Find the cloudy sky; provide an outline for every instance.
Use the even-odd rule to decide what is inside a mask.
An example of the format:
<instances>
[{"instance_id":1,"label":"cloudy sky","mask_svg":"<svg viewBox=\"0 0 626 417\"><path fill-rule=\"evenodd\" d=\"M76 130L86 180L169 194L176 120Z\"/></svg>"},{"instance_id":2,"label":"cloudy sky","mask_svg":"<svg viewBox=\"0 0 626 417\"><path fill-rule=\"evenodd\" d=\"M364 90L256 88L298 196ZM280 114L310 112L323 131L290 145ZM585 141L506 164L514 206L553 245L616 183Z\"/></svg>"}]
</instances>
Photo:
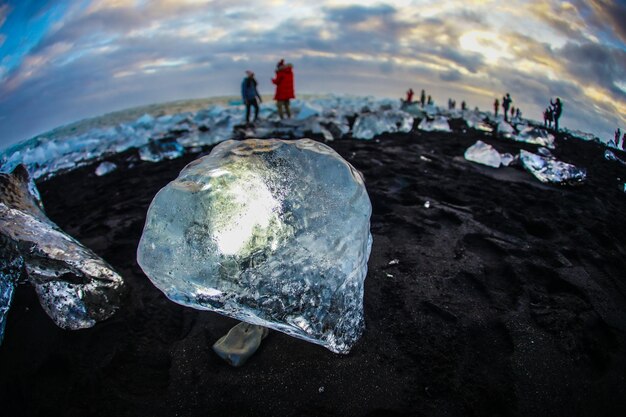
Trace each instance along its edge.
<instances>
[{"instance_id":1,"label":"cloudy sky","mask_svg":"<svg viewBox=\"0 0 626 417\"><path fill-rule=\"evenodd\" d=\"M564 102L562 125L610 138L616 127L626 128L626 0L555 1L423 0L370 1L318 0L154 0L0 0L0 149L66 123L133 106L179 99L238 94L241 79L246 68L256 72L262 94L272 93L271 77L275 63L282 57L294 64L297 93L345 93L399 98L409 86L418 91L423 88L441 105L450 97L484 109L491 109L494 98L508 91L526 116L538 120L550 97L560 96Z\"/></svg>"}]
</instances>

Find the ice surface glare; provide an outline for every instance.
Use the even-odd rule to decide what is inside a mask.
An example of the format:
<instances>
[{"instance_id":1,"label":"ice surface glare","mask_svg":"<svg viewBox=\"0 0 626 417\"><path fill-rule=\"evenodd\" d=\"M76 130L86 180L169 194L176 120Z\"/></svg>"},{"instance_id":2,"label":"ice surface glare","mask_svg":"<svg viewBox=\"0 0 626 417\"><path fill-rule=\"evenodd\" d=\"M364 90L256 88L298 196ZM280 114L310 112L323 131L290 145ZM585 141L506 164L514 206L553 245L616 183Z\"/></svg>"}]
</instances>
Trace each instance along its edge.
<instances>
[{"instance_id":1,"label":"ice surface glare","mask_svg":"<svg viewBox=\"0 0 626 417\"><path fill-rule=\"evenodd\" d=\"M501 157L498 151L491 146L479 140L473 145L468 148L465 152L464 156L467 160L489 166L496 168L498 168L502 162Z\"/></svg>"},{"instance_id":2,"label":"ice surface glare","mask_svg":"<svg viewBox=\"0 0 626 417\"><path fill-rule=\"evenodd\" d=\"M363 331L363 287L371 245L369 226L371 206L361 175L328 146L306 139L291 141L254 139L242 141L227 141L214 148L210 154L189 164L175 180L159 191L150 206L137 254L138 263L153 283L175 302L196 308L210 310L253 324L269 327L326 347L335 352L347 353Z\"/></svg>"},{"instance_id":3,"label":"ice surface glare","mask_svg":"<svg viewBox=\"0 0 626 417\"><path fill-rule=\"evenodd\" d=\"M220 251L225 255L233 255L240 251L244 244L250 241L256 228L267 229L270 224L270 220L279 208L279 204L261 178L257 176L253 176L244 183L235 183L227 193L233 204L232 210L226 215L229 217L224 228L214 232L214 238Z\"/></svg>"},{"instance_id":4,"label":"ice surface glare","mask_svg":"<svg viewBox=\"0 0 626 417\"><path fill-rule=\"evenodd\" d=\"M95 171L95 175L98 176L102 176L107 174L117 169L117 165L114 163L106 161L102 162L98 166Z\"/></svg>"},{"instance_id":5,"label":"ice surface glare","mask_svg":"<svg viewBox=\"0 0 626 417\"><path fill-rule=\"evenodd\" d=\"M574 184L583 182L586 178L586 171L575 166L552 158L539 155L524 150L520 150L520 159L524 167L538 179L542 182L548 183L548 182L560 184Z\"/></svg>"}]
</instances>

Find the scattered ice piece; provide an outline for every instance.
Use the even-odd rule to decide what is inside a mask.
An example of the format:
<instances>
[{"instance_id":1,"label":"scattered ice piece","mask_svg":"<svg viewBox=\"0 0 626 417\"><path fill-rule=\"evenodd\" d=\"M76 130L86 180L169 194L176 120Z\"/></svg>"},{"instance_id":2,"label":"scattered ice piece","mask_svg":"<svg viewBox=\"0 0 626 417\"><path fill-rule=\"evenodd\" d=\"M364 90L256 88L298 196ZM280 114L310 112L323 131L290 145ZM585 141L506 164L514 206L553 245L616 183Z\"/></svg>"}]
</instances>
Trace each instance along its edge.
<instances>
[{"instance_id":1,"label":"scattered ice piece","mask_svg":"<svg viewBox=\"0 0 626 417\"><path fill-rule=\"evenodd\" d=\"M320 386L318 390L319 393L323 393L325 390L324 386Z\"/></svg>"},{"instance_id":2,"label":"scattered ice piece","mask_svg":"<svg viewBox=\"0 0 626 417\"><path fill-rule=\"evenodd\" d=\"M157 162L164 160L164 159L169 160L177 158L184 154L184 148L177 141L161 141L157 142L150 142L139 149L139 156L142 161Z\"/></svg>"},{"instance_id":3,"label":"scattered ice piece","mask_svg":"<svg viewBox=\"0 0 626 417\"><path fill-rule=\"evenodd\" d=\"M423 131L432 131L451 132L447 117L441 116L436 116L433 120L429 120L425 118L420 121L418 128Z\"/></svg>"},{"instance_id":4,"label":"scattered ice piece","mask_svg":"<svg viewBox=\"0 0 626 417\"><path fill-rule=\"evenodd\" d=\"M523 125L519 125L520 133L516 135L511 135L510 138L520 142L534 144L551 149L555 149L555 137L550 133L546 130L538 127Z\"/></svg>"},{"instance_id":5,"label":"scattered ice piece","mask_svg":"<svg viewBox=\"0 0 626 417\"><path fill-rule=\"evenodd\" d=\"M555 159L554 155L550 152L550 150L544 147L540 147L536 150L538 154L547 158Z\"/></svg>"},{"instance_id":6,"label":"scattered ice piece","mask_svg":"<svg viewBox=\"0 0 626 417\"><path fill-rule=\"evenodd\" d=\"M427 162L432 162L432 160L431 159L426 157L422 155L420 155L420 159Z\"/></svg>"},{"instance_id":7,"label":"scattered ice piece","mask_svg":"<svg viewBox=\"0 0 626 417\"><path fill-rule=\"evenodd\" d=\"M478 140L475 144L471 146L465 151L464 156L466 160L489 166L496 168L498 168L502 162L500 154L497 150L490 145Z\"/></svg>"},{"instance_id":8,"label":"scattered ice piece","mask_svg":"<svg viewBox=\"0 0 626 417\"><path fill-rule=\"evenodd\" d=\"M522 165L540 181L545 183L549 182L561 184L573 184L582 183L586 178L586 171L575 166L552 158L547 158L521 149L520 154L520 158Z\"/></svg>"},{"instance_id":9,"label":"scattered ice piece","mask_svg":"<svg viewBox=\"0 0 626 417\"><path fill-rule=\"evenodd\" d=\"M268 327L323 346L334 352L347 353L363 332L363 287L372 240L369 228L371 206L361 174L329 147L309 139L294 140L256 140L226 141L214 148L210 154L189 164L176 179L159 191L150 206L137 254L138 263L153 283L175 302L195 308L210 310L250 323Z\"/></svg>"},{"instance_id":10,"label":"scattered ice piece","mask_svg":"<svg viewBox=\"0 0 626 417\"><path fill-rule=\"evenodd\" d=\"M265 327L242 322L235 326L224 336L219 339L213 346L215 353L232 366L237 367L242 366L256 351L264 338L268 335L269 330Z\"/></svg>"},{"instance_id":11,"label":"scattered ice piece","mask_svg":"<svg viewBox=\"0 0 626 417\"><path fill-rule=\"evenodd\" d=\"M313 116L317 116L323 113L323 109L322 108L310 103L303 102L300 107L295 119L299 120L303 120Z\"/></svg>"},{"instance_id":12,"label":"scattered ice piece","mask_svg":"<svg viewBox=\"0 0 626 417\"><path fill-rule=\"evenodd\" d=\"M24 166L19 165L11 174L0 174L1 191L0 198L0 233L4 241L13 242L18 251L7 254L7 246L3 245L3 259L16 263L23 262L25 271L29 280L34 286L42 306L46 312L59 327L72 330L93 326L96 322L110 317L118 308L120 294L124 281L106 262L65 233L44 214L42 204L30 190L32 182Z\"/></svg>"},{"instance_id":13,"label":"scattered ice piece","mask_svg":"<svg viewBox=\"0 0 626 417\"><path fill-rule=\"evenodd\" d=\"M604 156L606 160L618 162L624 165L626 165L626 161L622 159L615 155L613 151L606 149L608 150L605 150Z\"/></svg>"},{"instance_id":14,"label":"scattered ice piece","mask_svg":"<svg viewBox=\"0 0 626 417\"><path fill-rule=\"evenodd\" d=\"M395 277L394 276L394 275L387 273L386 272L386 277L391 278Z\"/></svg>"},{"instance_id":15,"label":"scattered ice piece","mask_svg":"<svg viewBox=\"0 0 626 417\"><path fill-rule=\"evenodd\" d=\"M485 122L484 117L480 113L472 112L465 119L466 122L469 128L473 128L473 129L485 132L492 132L493 128L489 124Z\"/></svg>"},{"instance_id":16,"label":"scattered ice piece","mask_svg":"<svg viewBox=\"0 0 626 417\"><path fill-rule=\"evenodd\" d=\"M388 265L396 265L400 263L399 259L394 259L390 261L389 261Z\"/></svg>"},{"instance_id":17,"label":"scattered ice piece","mask_svg":"<svg viewBox=\"0 0 626 417\"><path fill-rule=\"evenodd\" d=\"M512 164L518 157L518 155L515 155L515 156L510 153L502 153L504 154L500 154L501 160L501 164L504 166L508 166Z\"/></svg>"},{"instance_id":18,"label":"scattered ice piece","mask_svg":"<svg viewBox=\"0 0 626 417\"><path fill-rule=\"evenodd\" d=\"M151 129L155 123L155 118L152 116L148 114L144 114L144 115L137 119L134 124L136 127L140 127L146 129Z\"/></svg>"},{"instance_id":19,"label":"scattered ice piece","mask_svg":"<svg viewBox=\"0 0 626 417\"><path fill-rule=\"evenodd\" d=\"M513 126L512 126L507 122L503 120L501 120L497 125L496 129L498 134L501 136L508 138L512 138L515 134L515 130Z\"/></svg>"},{"instance_id":20,"label":"scattered ice piece","mask_svg":"<svg viewBox=\"0 0 626 417\"><path fill-rule=\"evenodd\" d=\"M430 201L427 201L424 203L424 207L428 209L429 207L430 209Z\"/></svg>"},{"instance_id":21,"label":"scattered ice piece","mask_svg":"<svg viewBox=\"0 0 626 417\"><path fill-rule=\"evenodd\" d=\"M406 133L411 131L413 124L413 117L407 113L400 111L387 110L380 112L363 114L358 116L354 124L352 134L353 138L369 140L383 133L389 133L402 132Z\"/></svg>"},{"instance_id":22,"label":"scattered ice piece","mask_svg":"<svg viewBox=\"0 0 626 417\"><path fill-rule=\"evenodd\" d=\"M117 169L117 165L114 163L107 161L101 162L98 166L95 171L95 175L100 176L106 175L107 174Z\"/></svg>"}]
</instances>

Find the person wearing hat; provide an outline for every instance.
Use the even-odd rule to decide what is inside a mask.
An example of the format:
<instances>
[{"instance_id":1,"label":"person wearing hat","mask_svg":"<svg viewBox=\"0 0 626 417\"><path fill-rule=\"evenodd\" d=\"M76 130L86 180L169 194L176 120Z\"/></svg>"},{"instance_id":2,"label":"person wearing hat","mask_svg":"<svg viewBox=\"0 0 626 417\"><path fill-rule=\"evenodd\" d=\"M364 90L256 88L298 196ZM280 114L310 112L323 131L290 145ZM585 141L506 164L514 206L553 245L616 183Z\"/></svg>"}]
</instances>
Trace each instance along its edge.
<instances>
[{"instance_id":1,"label":"person wearing hat","mask_svg":"<svg viewBox=\"0 0 626 417\"><path fill-rule=\"evenodd\" d=\"M289 100L295 98L294 89L294 78L292 68L293 68L292 64L286 63L281 59L277 65L275 78L271 80L276 86L276 92L274 98L276 100L278 113L280 118L283 119L286 113L287 118L291 117Z\"/></svg>"},{"instance_id":2,"label":"person wearing hat","mask_svg":"<svg viewBox=\"0 0 626 417\"><path fill-rule=\"evenodd\" d=\"M259 94L257 88L257 82L252 71L248 70L246 72L246 76L243 80L241 88L243 101L246 107L246 124L249 124L250 112L250 108L254 107L255 112L254 117L254 122L256 122L258 117L259 109L259 102L262 102L261 96Z\"/></svg>"}]
</instances>

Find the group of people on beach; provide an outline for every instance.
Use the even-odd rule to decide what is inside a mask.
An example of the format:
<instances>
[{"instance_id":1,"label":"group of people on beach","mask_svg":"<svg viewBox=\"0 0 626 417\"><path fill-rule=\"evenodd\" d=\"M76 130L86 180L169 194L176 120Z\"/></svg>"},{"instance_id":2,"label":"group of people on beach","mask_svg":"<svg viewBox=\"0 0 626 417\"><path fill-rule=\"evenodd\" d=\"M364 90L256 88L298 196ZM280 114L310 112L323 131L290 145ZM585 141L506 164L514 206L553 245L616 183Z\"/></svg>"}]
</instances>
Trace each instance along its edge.
<instances>
[{"instance_id":1,"label":"group of people on beach","mask_svg":"<svg viewBox=\"0 0 626 417\"><path fill-rule=\"evenodd\" d=\"M291 118L290 100L295 98L293 65L285 62L282 58L277 64L275 70L275 76L271 81L276 87L274 99L276 101L278 114L280 119ZM262 100L257 88L258 83L255 78L255 74L250 70L246 70L246 76L242 82L241 89L242 99L246 107L246 124L250 124L250 110L254 107L254 117L253 121L256 122L258 118L259 108L259 104Z\"/></svg>"},{"instance_id":2,"label":"group of people on beach","mask_svg":"<svg viewBox=\"0 0 626 417\"><path fill-rule=\"evenodd\" d=\"M557 132L559 128L558 121L561 115L562 111L562 104L561 99L557 97L555 101L550 100L550 106L544 110L543 116L544 118L544 126L552 129L552 125L554 122L554 128Z\"/></svg>"},{"instance_id":3,"label":"group of people on beach","mask_svg":"<svg viewBox=\"0 0 626 417\"><path fill-rule=\"evenodd\" d=\"M513 101L508 91L502 98L501 106L502 105L504 121L509 122L509 112L511 119L516 118L521 118L521 112L519 108L512 106ZM494 114L497 118L500 105L500 102L497 97L494 101Z\"/></svg>"},{"instance_id":4,"label":"group of people on beach","mask_svg":"<svg viewBox=\"0 0 626 417\"><path fill-rule=\"evenodd\" d=\"M422 108L426 106L427 105L432 105L433 103L432 97L429 94L427 98L426 95L424 88L421 91L419 103ZM406 99L402 101L404 102L402 103L408 104L412 104L413 102L413 97L414 93L411 87L406 93Z\"/></svg>"}]
</instances>

